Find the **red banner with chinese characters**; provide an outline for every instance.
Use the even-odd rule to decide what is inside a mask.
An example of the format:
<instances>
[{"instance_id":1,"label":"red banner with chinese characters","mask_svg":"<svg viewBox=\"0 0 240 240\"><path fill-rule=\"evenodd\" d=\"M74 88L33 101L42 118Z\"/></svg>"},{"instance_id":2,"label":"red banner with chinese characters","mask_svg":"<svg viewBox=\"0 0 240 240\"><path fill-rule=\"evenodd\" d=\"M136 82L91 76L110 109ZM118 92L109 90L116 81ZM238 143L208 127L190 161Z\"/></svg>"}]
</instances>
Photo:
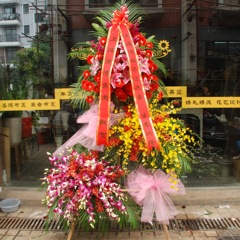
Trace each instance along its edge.
<instances>
[{"instance_id":1,"label":"red banner with chinese characters","mask_svg":"<svg viewBox=\"0 0 240 240\"><path fill-rule=\"evenodd\" d=\"M97 131L97 144L99 145L103 144L108 146L108 134L110 114L110 85L111 73L117 48L118 41L121 38L128 60L129 65L129 69L134 99L138 113L141 126L144 138L148 148L150 150L154 147L159 149L159 144L158 140L149 112L148 102L146 96L143 84L139 67L138 58L136 51L129 29L128 12L126 7L121 7L122 12L116 11L114 13L114 17L112 21L113 25L110 27L105 50L104 55L102 76L101 77L100 92L99 111L99 115Z\"/></svg>"}]
</instances>

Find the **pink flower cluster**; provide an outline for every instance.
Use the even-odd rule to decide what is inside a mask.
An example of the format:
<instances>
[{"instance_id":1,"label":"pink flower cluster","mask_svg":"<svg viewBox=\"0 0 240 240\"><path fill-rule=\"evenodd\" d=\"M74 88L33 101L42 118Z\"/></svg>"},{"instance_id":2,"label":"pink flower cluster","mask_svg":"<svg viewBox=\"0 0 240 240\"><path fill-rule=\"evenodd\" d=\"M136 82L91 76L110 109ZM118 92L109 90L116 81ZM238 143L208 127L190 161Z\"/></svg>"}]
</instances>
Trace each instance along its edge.
<instances>
[{"instance_id":1,"label":"pink flower cluster","mask_svg":"<svg viewBox=\"0 0 240 240\"><path fill-rule=\"evenodd\" d=\"M47 186L46 198L43 201L49 209L54 208L54 212L60 214L69 222L77 218L81 211L86 211L89 217L88 222L93 228L95 222L94 218L97 213L105 212L111 219L119 219L118 213L126 214L126 209L122 202L125 197L121 190L120 184L116 183L116 179L124 174L124 171L117 166L108 166L108 163L97 160L95 154L86 155L82 153L80 154L73 149L68 156L62 156L61 158L53 157L48 157L54 167L47 171L43 180L43 184Z\"/></svg>"}]
</instances>

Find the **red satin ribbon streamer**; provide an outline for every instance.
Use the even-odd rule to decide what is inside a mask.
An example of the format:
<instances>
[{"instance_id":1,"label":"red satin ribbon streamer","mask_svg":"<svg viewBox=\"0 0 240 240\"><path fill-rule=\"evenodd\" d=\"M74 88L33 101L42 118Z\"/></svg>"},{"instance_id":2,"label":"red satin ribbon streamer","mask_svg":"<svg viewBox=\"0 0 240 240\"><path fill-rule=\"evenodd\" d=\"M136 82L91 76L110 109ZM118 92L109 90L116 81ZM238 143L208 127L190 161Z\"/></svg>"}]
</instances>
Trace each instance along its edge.
<instances>
[{"instance_id":1,"label":"red satin ribbon streamer","mask_svg":"<svg viewBox=\"0 0 240 240\"><path fill-rule=\"evenodd\" d=\"M106 48L105 48L100 88L99 115L97 131L97 144L100 145L101 144L108 145L108 131L109 127L110 107L110 88L111 72L116 54L118 43L120 36L128 59L129 65L129 70L130 74L133 93L135 103L138 113L143 134L148 148L150 150L154 147L159 150L159 144L157 136L151 119L149 113L148 101L147 101L139 67L138 58L134 44L129 30L128 13L127 7L123 6L120 13L117 9L114 13L114 17L112 21L113 25L110 27L107 39Z\"/></svg>"}]
</instances>

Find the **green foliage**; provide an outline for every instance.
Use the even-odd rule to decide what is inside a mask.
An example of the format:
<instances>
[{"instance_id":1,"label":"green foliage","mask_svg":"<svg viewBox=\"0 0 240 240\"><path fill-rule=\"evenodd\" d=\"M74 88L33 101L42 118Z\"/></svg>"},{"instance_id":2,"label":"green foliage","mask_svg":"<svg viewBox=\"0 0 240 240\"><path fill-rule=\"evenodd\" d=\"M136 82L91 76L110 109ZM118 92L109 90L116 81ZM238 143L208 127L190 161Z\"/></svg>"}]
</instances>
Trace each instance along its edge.
<instances>
[{"instance_id":1,"label":"green foliage","mask_svg":"<svg viewBox=\"0 0 240 240\"><path fill-rule=\"evenodd\" d=\"M124 214L117 213L120 218L118 222L109 219L109 218L105 212L95 212L95 217L96 223L94 229L90 226L89 221L89 217L88 213L84 210L80 210L77 218L75 219L76 223L76 228L82 231L95 231L106 232L114 228L119 229L128 229L135 230L139 228L140 222L141 208L133 201L131 197L127 197L123 202L124 206L126 206L126 213ZM48 217L45 222L45 230L48 231L52 221L55 217L54 209L55 209L58 203L57 199L49 210L48 208ZM58 215L58 225L62 227L65 230L69 230L71 222L68 221L61 216Z\"/></svg>"},{"instance_id":2,"label":"green foliage","mask_svg":"<svg viewBox=\"0 0 240 240\"><path fill-rule=\"evenodd\" d=\"M47 62L47 58L49 58L44 51L41 50L35 47L30 47L32 48L25 48L18 51L16 55L16 59L14 63L17 69L18 70L22 80L24 79L33 81L33 83L39 82L40 79L43 80L44 70L42 67L41 69L42 63Z\"/></svg>"},{"instance_id":3,"label":"green foliage","mask_svg":"<svg viewBox=\"0 0 240 240\"><path fill-rule=\"evenodd\" d=\"M134 1L130 1L120 0L122 1L117 1L114 6L108 8L100 11L99 14L99 15L104 21L109 22L112 20L112 15L113 11L117 9L120 10L121 6L126 5L128 8L130 14L129 15L129 22L131 22L133 23L139 20L144 13L139 6L134 3Z\"/></svg>"},{"instance_id":4,"label":"green foliage","mask_svg":"<svg viewBox=\"0 0 240 240\"><path fill-rule=\"evenodd\" d=\"M3 100L15 100L26 99L28 96L28 89L30 86L29 82L25 81L22 81L20 77L17 69L8 67L4 67L0 65L0 99ZM3 113L3 117L20 117L22 113L22 111L17 111L7 112L7 111Z\"/></svg>"}]
</instances>

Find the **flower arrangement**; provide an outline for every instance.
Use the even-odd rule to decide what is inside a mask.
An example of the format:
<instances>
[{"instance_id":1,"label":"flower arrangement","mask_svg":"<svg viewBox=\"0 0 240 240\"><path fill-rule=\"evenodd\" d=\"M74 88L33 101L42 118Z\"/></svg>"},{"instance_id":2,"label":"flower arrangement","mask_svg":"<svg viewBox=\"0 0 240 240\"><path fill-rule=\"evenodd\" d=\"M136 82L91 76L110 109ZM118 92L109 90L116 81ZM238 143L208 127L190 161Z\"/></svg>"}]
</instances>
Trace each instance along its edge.
<instances>
[{"instance_id":1,"label":"flower arrangement","mask_svg":"<svg viewBox=\"0 0 240 240\"><path fill-rule=\"evenodd\" d=\"M71 150L69 155L58 158L53 156L49 157L50 161L54 167L49 170L47 170L43 179L43 183L46 187L46 196L42 203L46 204L50 212L51 210L64 218L68 223L79 218L84 211L87 213L89 226L94 227L96 214L104 216L107 215L110 219L119 220L119 214L126 214L126 208L122 202L125 197L121 191L121 186L115 181L125 173L117 166L109 166L108 162L99 161L94 154L80 154L74 150Z\"/></svg>"},{"instance_id":2,"label":"flower arrangement","mask_svg":"<svg viewBox=\"0 0 240 240\"><path fill-rule=\"evenodd\" d=\"M121 186L117 182L117 177L130 177L129 161L136 163L136 169L142 165L148 170L142 170L131 175L133 186L138 182L138 186L142 186L141 179L150 179L148 187L143 191L149 196L157 196L161 198L169 193L174 193L183 188L178 177L185 171L190 171L193 147L198 146L197 136L187 127L183 121L172 116L179 110L174 103L165 103L162 99L165 89L158 73L166 74L166 69L159 59L169 53L169 44L166 40L157 42L154 36L148 37L140 31L141 12L137 6L122 0L109 9L102 11L96 19L99 23L93 23L94 33L97 40L77 44L69 54L70 58L76 58L86 61L86 65L80 67L81 73L77 83L73 85L73 104L88 111L77 119L84 125L75 135L53 154L50 160L55 168L46 173L43 181L47 187L47 195L44 201L51 210L61 215L69 222L81 219L81 214L86 213L88 217L88 223L93 227L96 219L100 222L103 217L101 211L111 219L121 220L123 216L127 216L126 222L131 224L138 220L138 210L130 204L131 198L124 196L121 191ZM164 197L162 203L155 211L155 203L150 207L153 214L146 219L151 219L154 213L161 215L161 211L168 208L173 210L173 205L170 200ZM59 156L63 147L72 147L77 143L82 145L79 151L73 150L67 155ZM158 217L159 221L167 222L169 214L164 217ZM141 194L132 189L130 194ZM164 192L159 184L165 184ZM141 196L142 202L146 196Z\"/></svg>"}]
</instances>

